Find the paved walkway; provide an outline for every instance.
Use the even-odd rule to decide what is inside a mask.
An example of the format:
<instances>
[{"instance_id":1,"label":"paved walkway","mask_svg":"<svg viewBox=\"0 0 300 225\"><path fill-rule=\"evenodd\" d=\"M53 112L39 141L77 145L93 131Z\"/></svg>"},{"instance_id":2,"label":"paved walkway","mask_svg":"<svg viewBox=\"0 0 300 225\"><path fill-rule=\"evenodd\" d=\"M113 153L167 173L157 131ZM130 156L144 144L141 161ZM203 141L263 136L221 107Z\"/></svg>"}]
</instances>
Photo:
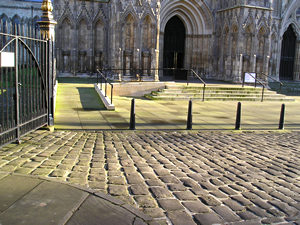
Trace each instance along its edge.
<instances>
[{"instance_id":1,"label":"paved walkway","mask_svg":"<svg viewBox=\"0 0 300 225\"><path fill-rule=\"evenodd\" d=\"M56 131L52 133L43 130L39 130L24 137L21 145L10 144L0 149L0 171L46 178L90 188L95 192L106 193L124 202L137 208L154 219L157 224L191 225L198 224L204 225L219 224L245 225L272 224L300 224L300 132L261 132L209 131L106 131L97 132L69 131ZM0 193L5 196L10 190L4 187L5 191ZM18 186L17 183L11 183L10 187ZM0 214L0 218L4 218L5 212ZM23 214L16 210L15 215Z\"/></svg>"},{"instance_id":2,"label":"paved walkway","mask_svg":"<svg viewBox=\"0 0 300 225\"><path fill-rule=\"evenodd\" d=\"M115 96L113 101L116 107L116 111L110 111L104 110L95 91L93 89L93 84L75 82L71 83L67 80L59 84L55 122L55 129L90 129L94 130L113 129L129 129L131 97L121 97ZM136 129L186 129L186 125L188 106L188 101L153 101L142 98L136 98ZM210 102L212 101L204 102L196 99L193 103L193 129L234 129L237 105L237 102ZM251 130L256 129L273 130L278 128L281 106L282 102L242 102L242 129L246 129ZM286 102L286 113L285 120L287 129L300 129L300 116L299 111L300 97L296 97L296 102Z\"/></svg>"},{"instance_id":3,"label":"paved walkway","mask_svg":"<svg viewBox=\"0 0 300 225\"><path fill-rule=\"evenodd\" d=\"M151 223L152 219L131 206L125 204L109 196L102 193L93 192L86 189L79 188L65 184L27 176L13 175L0 173L0 225L18 225L22 224L27 225L37 224L46 225L56 225L60 224L75 225L81 225L85 224L92 225L113 225L128 224L126 225L146 224Z\"/></svg>"}]
</instances>

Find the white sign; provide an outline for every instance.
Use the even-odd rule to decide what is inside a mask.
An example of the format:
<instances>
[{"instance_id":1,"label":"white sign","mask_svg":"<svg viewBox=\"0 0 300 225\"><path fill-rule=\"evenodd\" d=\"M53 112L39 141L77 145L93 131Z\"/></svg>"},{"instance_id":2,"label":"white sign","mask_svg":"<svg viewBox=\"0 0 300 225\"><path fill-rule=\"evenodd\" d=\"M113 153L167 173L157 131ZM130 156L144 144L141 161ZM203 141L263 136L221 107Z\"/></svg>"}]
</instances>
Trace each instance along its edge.
<instances>
[{"instance_id":1,"label":"white sign","mask_svg":"<svg viewBox=\"0 0 300 225\"><path fill-rule=\"evenodd\" d=\"M15 53L11 52L1 52L0 55L0 67L14 67L15 65Z\"/></svg>"},{"instance_id":2,"label":"white sign","mask_svg":"<svg viewBox=\"0 0 300 225\"><path fill-rule=\"evenodd\" d=\"M245 73L245 83L255 83L256 73Z\"/></svg>"}]
</instances>

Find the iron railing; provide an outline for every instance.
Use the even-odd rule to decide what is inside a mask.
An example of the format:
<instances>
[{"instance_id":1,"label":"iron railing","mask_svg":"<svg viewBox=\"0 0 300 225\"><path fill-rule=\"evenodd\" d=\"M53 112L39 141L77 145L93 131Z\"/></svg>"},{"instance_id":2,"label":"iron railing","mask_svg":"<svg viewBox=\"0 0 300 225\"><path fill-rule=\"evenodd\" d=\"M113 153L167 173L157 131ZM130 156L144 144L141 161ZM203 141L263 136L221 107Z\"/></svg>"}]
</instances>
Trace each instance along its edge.
<instances>
[{"instance_id":1,"label":"iron railing","mask_svg":"<svg viewBox=\"0 0 300 225\"><path fill-rule=\"evenodd\" d=\"M113 101L113 89L114 87L112 83L108 80L107 75L103 75L103 74L98 68L97 71L97 85L101 86L100 87L101 92L103 89L103 83L104 85L104 89L105 97L107 97L107 84L109 84L111 88L110 89L110 93L111 91L110 96L111 98L110 99L112 105ZM100 80L99 78L100 76Z\"/></svg>"},{"instance_id":2,"label":"iron railing","mask_svg":"<svg viewBox=\"0 0 300 225\"><path fill-rule=\"evenodd\" d=\"M27 37L18 35L14 35L0 32L0 54L6 54L8 53L13 54L13 65L0 67L0 146L15 141L20 141L20 137L32 131L48 124L50 119L49 114L49 108L52 103L49 99L52 95L48 93L51 84L48 82L53 71L50 73L49 56L49 52L53 50L51 41L44 40L33 37ZM54 113L51 110L51 119Z\"/></svg>"},{"instance_id":3,"label":"iron railing","mask_svg":"<svg viewBox=\"0 0 300 225\"><path fill-rule=\"evenodd\" d=\"M195 77L203 83L203 94L202 101L206 100L205 99L205 97L206 85L207 85L205 81L192 69L190 70ZM188 81L187 84L188 86Z\"/></svg>"},{"instance_id":4,"label":"iron railing","mask_svg":"<svg viewBox=\"0 0 300 225\"><path fill-rule=\"evenodd\" d=\"M247 74L250 75L255 81L254 85L256 89L257 85L257 82L262 85L263 89L262 87L261 101L263 102L264 98L264 94L266 86L263 82L263 81L260 80L254 76L250 73ZM245 78L246 74L244 73L242 85L243 88L245 85Z\"/></svg>"},{"instance_id":5,"label":"iron railing","mask_svg":"<svg viewBox=\"0 0 300 225\"><path fill-rule=\"evenodd\" d=\"M280 81L262 72L258 74L260 74L261 75L268 78L277 83L279 83L280 87L280 93L282 89L282 85L283 86L285 85Z\"/></svg>"}]
</instances>

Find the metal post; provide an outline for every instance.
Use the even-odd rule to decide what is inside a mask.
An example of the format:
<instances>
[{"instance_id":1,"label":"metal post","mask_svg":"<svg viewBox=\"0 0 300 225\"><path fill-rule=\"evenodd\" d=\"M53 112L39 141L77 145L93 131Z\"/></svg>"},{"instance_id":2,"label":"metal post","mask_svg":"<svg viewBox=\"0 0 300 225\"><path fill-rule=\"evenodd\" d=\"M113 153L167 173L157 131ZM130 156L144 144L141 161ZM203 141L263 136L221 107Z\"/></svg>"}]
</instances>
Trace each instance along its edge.
<instances>
[{"instance_id":1,"label":"metal post","mask_svg":"<svg viewBox=\"0 0 300 225\"><path fill-rule=\"evenodd\" d=\"M245 85L245 72L243 75L243 78L242 87L246 86Z\"/></svg>"},{"instance_id":2,"label":"metal post","mask_svg":"<svg viewBox=\"0 0 300 225\"><path fill-rule=\"evenodd\" d=\"M130 120L130 125L129 129L131 130L135 130L136 129L135 126L136 122L135 124L135 99L132 99L131 103L131 107Z\"/></svg>"},{"instance_id":3,"label":"metal post","mask_svg":"<svg viewBox=\"0 0 300 225\"><path fill-rule=\"evenodd\" d=\"M202 101L206 100L205 99L205 96L206 84L204 84L203 89L203 94Z\"/></svg>"},{"instance_id":4,"label":"metal post","mask_svg":"<svg viewBox=\"0 0 300 225\"><path fill-rule=\"evenodd\" d=\"M282 104L280 116L279 127L279 129L283 130L284 129L284 125L285 111L285 104Z\"/></svg>"},{"instance_id":5,"label":"metal post","mask_svg":"<svg viewBox=\"0 0 300 225\"><path fill-rule=\"evenodd\" d=\"M192 100L189 100L188 112L187 123L187 130L192 130Z\"/></svg>"},{"instance_id":6,"label":"metal post","mask_svg":"<svg viewBox=\"0 0 300 225\"><path fill-rule=\"evenodd\" d=\"M236 117L235 131L236 130L240 130L241 128L241 102L238 102Z\"/></svg>"},{"instance_id":7,"label":"metal post","mask_svg":"<svg viewBox=\"0 0 300 225\"><path fill-rule=\"evenodd\" d=\"M99 85L99 71L97 69L97 85Z\"/></svg>"},{"instance_id":8,"label":"metal post","mask_svg":"<svg viewBox=\"0 0 300 225\"><path fill-rule=\"evenodd\" d=\"M265 88L263 85L262 95L261 102L263 102L264 98L264 94Z\"/></svg>"},{"instance_id":9,"label":"metal post","mask_svg":"<svg viewBox=\"0 0 300 225\"><path fill-rule=\"evenodd\" d=\"M16 37L15 42L15 93L16 115L16 128L17 126L16 133L16 137L17 143L20 143L20 113L19 96L19 89L18 70L18 37Z\"/></svg>"},{"instance_id":10,"label":"metal post","mask_svg":"<svg viewBox=\"0 0 300 225\"><path fill-rule=\"evenodd\" d=\"M113 102L113 83L111 86L111 105Z\"/></svg>"}]
</instances>

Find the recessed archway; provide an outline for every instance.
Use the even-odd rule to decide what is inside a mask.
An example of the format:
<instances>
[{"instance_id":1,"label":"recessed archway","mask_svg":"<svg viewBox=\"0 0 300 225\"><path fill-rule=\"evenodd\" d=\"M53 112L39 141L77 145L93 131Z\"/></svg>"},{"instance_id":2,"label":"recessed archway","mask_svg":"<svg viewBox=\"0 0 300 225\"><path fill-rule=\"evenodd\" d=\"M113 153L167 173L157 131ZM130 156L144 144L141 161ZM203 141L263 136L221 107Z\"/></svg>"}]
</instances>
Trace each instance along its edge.
<instances>
[{"instance_id":1,"label":"recessed archway","mask_svg":"<svg viewBox=\"0 0 300 225\"><path fill-rule=\"evenodd\" d=\"M293 79L294 65L295 60L296 40L297 38L295 33L292 27L292 25L290 25L285 33L284 32L282 43L281 57L280 66L280 71L279 75L281 80L291 80Z\"/></svg>"},{"instance_id":2,"label":"recessed archway","mask_svg":"<svg viewBox=\"0 0 300 225\"><path fill-rule=\"evenodd\" d=\"M185 42L186 32L184 24L178 16L173 16L167 23L165 28L164 37L164 47L163 68L172 68L174 69L164 70L164 76L173 76L177 80L186 80L186 72L182 70L184 68L185 46Z\"/></svg>"},{"instance_id":3,"label":"recessed archway","mask_svg":"<svg viewBox=\"0 0 300 225\"><path fill-rule=\"evenodd\" d=\"M170 1L162 1L160 16L160 21L159 58L159 69L169 65L166 60L166 54L163 52L169 48L164 45L167 45L165 35L169 25L176 18L178 25L179 23L182 31L184 27L185 37L180 39L184 39L184 51L180 52L184 54L177 54L177 58L179 57L180 61L177 65L182 63L182 68L188 69L192 68L196 71L204 71L204 69L209 70L209 66L212 62L209 62L209 57L211 46L210 46L213 28L213 19L212 14L208 6L200 0L192 0L188 1L176 0ZM169 58L174 62L174 56ZM160 73L160 77L163 78L162 73ZM178 35L178 31L176 35Z\"/></svg>"}]
</instances>

